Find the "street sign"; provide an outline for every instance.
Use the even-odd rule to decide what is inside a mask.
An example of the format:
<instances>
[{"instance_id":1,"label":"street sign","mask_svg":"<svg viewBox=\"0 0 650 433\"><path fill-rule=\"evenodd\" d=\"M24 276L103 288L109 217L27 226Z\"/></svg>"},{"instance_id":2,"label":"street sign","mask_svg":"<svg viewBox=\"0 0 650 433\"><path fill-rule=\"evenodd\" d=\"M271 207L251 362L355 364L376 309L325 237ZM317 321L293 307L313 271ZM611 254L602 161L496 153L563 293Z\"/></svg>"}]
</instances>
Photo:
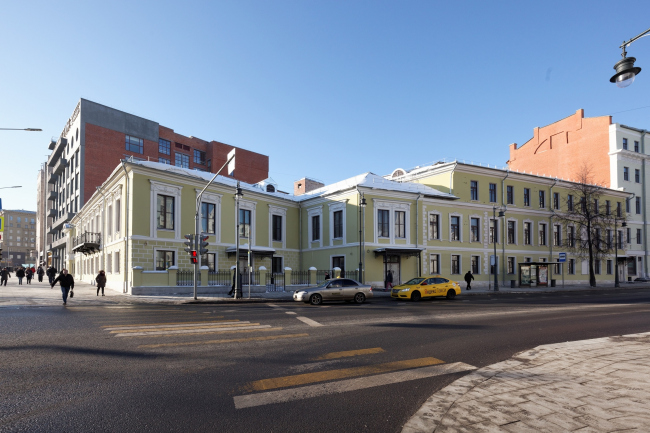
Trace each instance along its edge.
<instances>
[{"instance_id":1,"label":"street sign","mask_svg":"<svg viewBox=\"0 0 650 433\"><path fill-rule=\"evenodd\" d=\"M228 153L227 158L227 160L231 158L232 156L232 158L228 164L228 175L232 176L235 170L235 150L237 149L233 149Z\"/></svg>"},{"instance_id":2,"label":"street sign","mask_svg":"<svg viewBox=\"0 0 650 433\"><path fill-rule=\"evenodd\" d=\"M559 257L558 262L562 263L565 262L566 262L566 253L559 253Z\"/></svg>"},{"instance_id":3,"label":"street sign","mask_svg":"<svg viewBox=\"0 0 650 433\"><path fill-rule=\"evenodd\" d=\"M4 229L4 216L0 216L0 231L1 233Z\"/></svg>"}]
</instances>

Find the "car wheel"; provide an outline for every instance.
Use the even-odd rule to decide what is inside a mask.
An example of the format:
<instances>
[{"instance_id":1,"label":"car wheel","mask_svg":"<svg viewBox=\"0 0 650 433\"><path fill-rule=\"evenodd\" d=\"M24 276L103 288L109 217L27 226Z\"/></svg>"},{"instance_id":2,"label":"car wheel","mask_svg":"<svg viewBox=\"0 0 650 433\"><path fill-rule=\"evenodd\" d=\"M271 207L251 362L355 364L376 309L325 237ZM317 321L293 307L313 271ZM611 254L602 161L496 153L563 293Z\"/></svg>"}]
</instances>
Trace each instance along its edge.
<instances>
[{"instance_id":1,"label":"car wheel","mask_svg":"<svg viewBox=\"0 0 650 433\"><path fill-rule=\"evenodd\" d=\"M322 296L318 294L313 294L310 298L310 300L309 300L312 305L318 305L322 304Z\"/></svg>"},{"instance_id":2,"label":"car wheel","mask_svg":"<svg viewBox=\"0 0 650 433\"><path fill-rule=\"evenodd\" d=\"M364 294L362 293L356 293L354 297L354 302L358 304L360 304L364 302L366 298Z\"/></svg>"},{"instance_id":3,"label":"car wheel","mask_svg":"<svg viewBox=\"0 0 650 433\"><path fill-rule=\"evenodd\" d=\"M421 295L419 291L416 291L411 294L411 300L414 302L419 302L421 299Z\"/></svg>"},{"instance_id":4,"label":"car wheel","mask_svg":"<svg viewBox=\"0 0 650 433\"><path fill-rule=\"evenodd\" d=\"M446 298L452 300L455 298L456 294L455 290L451 289L447 292Z\"/></svg>"}]
</instances>

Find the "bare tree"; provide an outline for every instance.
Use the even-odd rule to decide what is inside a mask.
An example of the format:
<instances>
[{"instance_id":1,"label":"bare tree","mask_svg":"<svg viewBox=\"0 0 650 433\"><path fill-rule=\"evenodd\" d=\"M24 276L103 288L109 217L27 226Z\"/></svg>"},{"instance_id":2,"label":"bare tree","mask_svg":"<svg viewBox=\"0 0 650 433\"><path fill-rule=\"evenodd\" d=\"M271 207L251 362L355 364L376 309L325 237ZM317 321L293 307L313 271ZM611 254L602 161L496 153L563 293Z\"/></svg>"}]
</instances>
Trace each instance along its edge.
<instances>
[{"instance_id":1,"label":"bare tree","mask_svg":"<svg viewBox=\"0 0 650 433\"><path fill-rule=\"evenodd\" d=\"M614 225L617 209L611 209L601 197L605 191L605 188L594 183L594 178L590 167L585 164L578 171L575 182L569 189L564 211L556 213L554 217L567 227L574 227L573 236L569 233L565 247L579 258L588 260L589 268L589 282L591 287L596 287L596 280L594 268L595 261L613 254L617 243L621 244L619 239L614 240ZM624 220L622 214L618 221Z\"/></svg>"}]
</instances>

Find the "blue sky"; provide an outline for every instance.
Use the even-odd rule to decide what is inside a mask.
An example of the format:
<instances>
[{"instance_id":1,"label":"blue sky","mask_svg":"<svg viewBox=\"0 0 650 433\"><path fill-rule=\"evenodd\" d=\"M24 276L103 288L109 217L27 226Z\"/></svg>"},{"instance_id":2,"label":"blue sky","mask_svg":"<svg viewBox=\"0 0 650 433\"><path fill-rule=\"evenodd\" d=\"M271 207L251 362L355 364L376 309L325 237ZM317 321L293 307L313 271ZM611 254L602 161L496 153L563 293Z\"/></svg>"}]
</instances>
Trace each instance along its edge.
<instances>
[{"instance_id":1,"label":"blue sky","mask_svg":"<svg viewBox=\"0 0 650 433\"><path fill-rule=\"evenodd\" d=\"M628 50L644 70L632 86L621 90L608 82L614 63L620 59L620 43L649 28L650 2L630 0L622 8L605 1L263 1L161 2L133 0L104 2L5 1L0 19L0 127L38 127L44 132L0 132L0 186L20 184L22 189L0 190L4 208L36 210L36 172L46 157L50 137L59 134L80 96L160 123L182 134L220 141L270 156L270 176L289 192L294 181L306 175L330 184L369 170L380 175L445 158L505 166L510 142L527 142L535 127L551 123L584 108L586 117L614 114L614 122L650 129L650 38L637 41Z\"/></svg>"}]
</instances>

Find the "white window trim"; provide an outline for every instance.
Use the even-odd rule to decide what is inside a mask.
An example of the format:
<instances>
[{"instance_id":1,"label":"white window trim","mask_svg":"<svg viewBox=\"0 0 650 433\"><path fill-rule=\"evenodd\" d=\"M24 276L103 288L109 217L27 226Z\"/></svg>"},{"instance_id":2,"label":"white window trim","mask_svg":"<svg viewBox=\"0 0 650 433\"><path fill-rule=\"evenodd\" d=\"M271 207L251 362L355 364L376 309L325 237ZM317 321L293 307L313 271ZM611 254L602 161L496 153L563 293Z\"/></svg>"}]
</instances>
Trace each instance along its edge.
<instances>
[{"instance_id":1,"label":"white window trim","mask_svg":"<svg viewBox=\"0 0 650 433\"><path fill-rule=\"evenodd\" d=\"M334 245L334 240L342 240L344 246L346 243L346 220L346 209L347 199L346 201L337 203L329 204L329 245ZM343 228L342 237L336 238L334 236L334 212L342 210L342 218ZM321 224L322 227L322 221Z\"/></svg>"},{"instance_id":2,"label":"white window trim","mask_svg":"<svg viewBox=\"0 0 650 433\"><path fill-rule=\"evenodd\" d=\"M517 275L517 266L518 264L516 256L507 256L507 261L512 258L513 259L514 259L513 269L513 273L508 273L508 272L507 268L508 264L506 261L506 266L505 275Z\"/></svg>"},{"instance_id":3,"label":"white window trim","mask_svg":"<svg viewBox=\"0 0 650 433\"><path fill-rule=\"evenodd\" d=\"M517 246L519 244L518 240L518 219L514 218L507 218L506 220L505 231L505 244L508 245L513 245ZM508 244L508 229L507 224L509 222L514 222L514 243L510 244L509 242Z\"/></svg>"},{"instance_id":4,"label":"white window trim","mask_svg":"<svg viewBox=\"0 0 650 433\"><path fill-rule=\"evenodd\" d=\"M323 206L319 206L309 209L307 213L308 217L308 248L312 248L314 244L318 244L317 247L322 247L323 243ZM312 229L313 231L312 222L312 218L315 216L319 216L320 223L319 226L319 240L313 242Z\"/></svg>"},{"instance_id":5,"label":"white window trim","mask_svg":"<svg viewBox=\"0 0 650 433\"><path fill-rule=\"evenodd\" d=\"M249 235L248 242L250 246L256 246L256 232L255 228L256 224L256 202L247 200L239 199L239 209L241 210L243 209L251 211L251 218ZM237 212L237 208L235 206L235 218L238 218ZM236 232L236 236L239 236L239 232ZM234 230L237 230L236 226ZM239 238L242 239L247 239L245 238Z\"/></svg>"},{"instance_id":6,"label":"white window trim","mask_svg":"<svg viewBox=\"0 0 650 433\"><path fill-rule=\"evenodd\" d=\"M463 242L463 215L460 213L454 212L449 214L448 219L449 217L448 224L449 229L448 231L450 243L451 242ZM452 228L451 230L452 224L451 225L452 219L452 217L458 217L459 219L459 238L458 240L454 240L452 241Z\"/></svg>"},{"instance_id":7,"label":"white window trim","mask_svg":"<svg viewBox=\"0 0 650 433\"><path fill-rule=\"evenodd\" d=\"M443 240L442 233L441 223L442 215L440 212L436 211L429 211L427 214L427 225L426 223L427 231L427 240ZM438 217L438 232L439 238L432 238L431 235L432 234L430 228L430 215L437 215Z\"/></svg>"},{"instance_id":8,"label":"white window trim","mask_svg":"<svg viewBox=\"0 0 650 433\"><path fill-rule=\"evenodd\" d=\"M429 256L429 263L428 265L429 273L438 275L439 274L441 273L441 255L437 253L430 253ZM433 270L431 268L431 259L435 256L437 256L438 262L438 270L437 272L433 272Z\"/></svg>"},{"instance_id":9,"label":"white window trim","mask_svg":"<svg viewBox=\"0 0 650 433\"><path fill-rule=\"evenodd\" d=\"M157 229L157 223L156 219L157 211L157 195L160 194L174 197L174 238L181 239L181 194L182 186L172 185L152 180L150 180L151 185L150 196L150 237L154 238L158 238L158 230L163 231L170 232L170 230L162 229Z\"/></svg>"},{"instance_id":10,"label":"white window trim","mask_svg":"<svg viewBox=\"0 0 650 433\"><path fill-rule=\"evenodd\" d=\"M345 253L339 253L337 254L331 254L329 257L329 262L330 266L333 270L334 267L333 264L333 257L343 257L344 261L344 267L343 269L347 271L347 255L346 257Z\"/></svg>"},{"instance_id":11,"label":"white window trim","mask_svg":"<svg viewBox=\"0 0 650 433\"><path fill-rule=\"evenodd\" d=\"M286 248L286 239L287 235L286 226L286 219L287 209L282 207L274 206L269 204L269 247L272 247L274 242L279 242L273 240L273 216L276 215L282 217L282 228L281 226L282 234L282 248Z\"/></svg>"},{"instance_id":12,"label":"white window trim","mask_svg":"<svg viewBox=\"0 0 650 433\"><path fill-rule=\"evenodd\" d=\"M479 255L471 255L470 258L470 270L471 268L471 258L473 257L477 257L478 259L478 268L477 266L478 272L472 274L475 275L481 275L481 262L482 264L481 256Z\"/></svg>"},{"instance_id":13,"label":"white window trim","mask_svg":"<svg viewBox=\"0 0 650 433\"><path fill-rule=\"evenodd\" d=\"M556 226L559 226L560 239L560 243L559 247L564 247L562 244L565 239L563 236L564 226L560 223L554 223L553 222L552 227L553 232L551 236L552 238L553 246L556 247L555 243L554 245L555 239L555 233L554 231Z\"/></svg>"},{"instance_id":14,"label":"white window trim","mask_svg":"<svg viewBox=\"0 0 650 433\"><path fill-rule=\"evenodd\" d=\"M381 239L389 239L389 243L395 245L395 211L405 211L405 238L397 238L400 239L404 239L407 245L411 243L410 224L410 209L411 205L410 203L373 199L373 222L374 242L378 243L380 238L378 234L378 210L389 210L389 238L383 237Z\"/></svg>"},{"instance_id":15,"label":"white window trim","mask_svg":"<svg viewBox=\"0 0 650 433\"><path fill-rule=\"evenodd\" d=\"M548 231L549 226L548 223L544 222L538 222L537 227L537 246L541 247L545 247L549 246L549 238L548 240L549 234L549 229ZM543 246L539 241L540 239L540 233L542 224L543 225L546 227L544 239L545 243Z\"/></svg>"},{"instance_id":16,"label":"white window trim","mask_svg":"<svg viewBox=\"0 0 650 433\"><path fill-rule=\"evenodd\" d=\"M174 251L174 262L173 266L177 267L179 258L178 255L178 249L173 247L154 247L153 249L152 262L152 270L156 272L156 260L157 252L160 251ZM163 271L159 271L157 272L161 272Z\"/></svg>"},{"instance_id":17,"label":"white window trim","mask_svg":"<svg viewBox=\"0 0 650 433\"><path fill-rule=\"evenodd\" d=\"M215 234L207 234L210 236L214 236L216 244L221 242L221 202L223 195L209 192L204 192L204 193L201 199L202 203L207 203L215 205ZM201 190L195 189L197 199ZM215 264L216 267L216 261Z\"/></svg>"},{"instance_id":18,"label":"white window trim","mask_svg":"<svg viewBox=\"0 0 650 433\"><path fill-rule=\"evenodd\" d=\"M482 224L482 218L481 216L476 214L471 214L473 215L469 215L468 219L469 223L469 233L468 231L469 237L469 242L472 243L479 243L479 244L483 243L481 230ZM479 240L477 241L473 241L472 238L471 226L471 222L473 218L475 218L479 220L478 227L478 232Z\"/></svg>"},{"instance_id":19,"label":"white window trim","mask_svg":"<svg viewBox=\"0 0 650 433\"><path fill-rule=\"evenodd\" d=\"M461 254L454 253L449 255L450 261L449 265L450 267L449 269L450 275L462 275L463 266L462 263L462 254ZM459 271L457 274L453 273L453 256L458 256L459 260Z\"/></svg>"}]
</instances>

